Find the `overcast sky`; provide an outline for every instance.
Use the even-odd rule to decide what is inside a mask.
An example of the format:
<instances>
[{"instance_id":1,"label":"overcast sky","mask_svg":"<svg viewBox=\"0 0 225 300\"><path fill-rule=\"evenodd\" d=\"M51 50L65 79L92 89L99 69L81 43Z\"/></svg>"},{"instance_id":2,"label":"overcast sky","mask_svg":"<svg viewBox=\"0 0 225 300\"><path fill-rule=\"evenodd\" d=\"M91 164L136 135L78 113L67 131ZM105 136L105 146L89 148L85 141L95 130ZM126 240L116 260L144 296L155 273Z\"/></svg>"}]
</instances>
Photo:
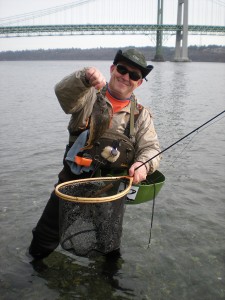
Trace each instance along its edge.
<instances>
[{"instance_id":1,"label":"overcast sky","mask_svg":"<svg viewBox=\"0 0 225 300\"><path fill-rule=\"evenodd\" d=\"M119 35L93 36L88 35L84 36L68 36L17 38L0 38L0 51L14 50L61 48L85 48L108 47L139 46L155 46L155 36L126 35L118 36ZM93 23L99 21L98 14L102 15L100 21L107 23L118 23L118 20L123 23L140 22L139 13L142 17L141 23L148 22L154 24L157 22L157 0L112 0L91 0L88 5L84 4L76 7L76 21L82 23L88 22ZM195 10L196 0L189 0L189 21L200 24L204 24L208 22L213 25L217 22L224 27L225 18L224 14L225 8L225 0L198 0L198 5ZM8 17L32 12L49 8L68 4L79 1L88 1L86 0L0 0L0 19ZM177 0L164 0L164 17L163 15L164 24L176 24ZM212 37L200 36L189 36L189 45L194 44L201 45L210 44L225 45L225 37L217 36ZM58 15L58 23L74 22L71 16L71 10L64 11L64 20L62 20L62 13ZM166 46L175 46L175 36L165 36L163 44ZM34 20L33 23L38 22L57 23L55 14L51 17ZM112 5L122 8L117 10L117 16L113 15L110 11L115 11ZM145 15L141 9L141 2L143 6L149 5ZM205 3L200 10L200 2ZM202 14L198 11L202 10Z\"/></svg>"}]
</instances>

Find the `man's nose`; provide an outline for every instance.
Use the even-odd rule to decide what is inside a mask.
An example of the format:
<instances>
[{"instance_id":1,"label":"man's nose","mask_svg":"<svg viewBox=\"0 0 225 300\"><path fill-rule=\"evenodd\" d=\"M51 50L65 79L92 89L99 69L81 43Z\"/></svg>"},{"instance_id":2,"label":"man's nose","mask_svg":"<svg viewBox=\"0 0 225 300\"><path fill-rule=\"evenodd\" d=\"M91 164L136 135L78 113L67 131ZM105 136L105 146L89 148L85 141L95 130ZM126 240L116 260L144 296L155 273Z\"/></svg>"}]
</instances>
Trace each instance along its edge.
<instances>
[{"instance_id":1,"label":"man's nose","mask_svg":"<svg viewBox=\"0 0 225 300\"><path fill-rule=\"evenodd\" d=\"M123 75L123 78L127 80L128 80L130 79L128 71L127 73Z\"/></svg>"}]
</instances>

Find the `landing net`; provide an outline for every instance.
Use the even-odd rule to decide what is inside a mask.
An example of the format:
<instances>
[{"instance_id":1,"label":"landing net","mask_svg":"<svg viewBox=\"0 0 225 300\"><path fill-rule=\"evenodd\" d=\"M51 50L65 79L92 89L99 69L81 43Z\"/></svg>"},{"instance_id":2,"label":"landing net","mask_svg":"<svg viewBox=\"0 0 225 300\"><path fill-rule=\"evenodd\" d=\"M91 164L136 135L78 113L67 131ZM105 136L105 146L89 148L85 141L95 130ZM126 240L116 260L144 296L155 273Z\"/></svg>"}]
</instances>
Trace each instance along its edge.
<instances>
[{"instance_id":1,"label":"landing net","mask_svg":"<svg viewBox=\"0 0 225 300\"><path fill-rule=\"evenodd\" d=\"M127 194L132 184L132 178L127 176L113 177L91 178L82 179L66 182L61 184L56 187L56 193L60 199L59 203L60 207L59 223L60 225L60 243L63 249L68 251L78 256L93 257L106 254L119 248L121 243L123 219Z\"/></svg>"},{"instance_id":2,"label":"landing net","mask_svg":"<svg viewBox=\"0 0 225 300\"><path fill-rule=\"evenodd\" d=\"M128 176L121 176L117 177L105 177L91 178L87 178L65 182L57 186L55 190L56 194L62 199L69 201L83 203L99 203L117 200L118 199L126 195L131 187L133 178Z\"/></svg>"}]
</instances>

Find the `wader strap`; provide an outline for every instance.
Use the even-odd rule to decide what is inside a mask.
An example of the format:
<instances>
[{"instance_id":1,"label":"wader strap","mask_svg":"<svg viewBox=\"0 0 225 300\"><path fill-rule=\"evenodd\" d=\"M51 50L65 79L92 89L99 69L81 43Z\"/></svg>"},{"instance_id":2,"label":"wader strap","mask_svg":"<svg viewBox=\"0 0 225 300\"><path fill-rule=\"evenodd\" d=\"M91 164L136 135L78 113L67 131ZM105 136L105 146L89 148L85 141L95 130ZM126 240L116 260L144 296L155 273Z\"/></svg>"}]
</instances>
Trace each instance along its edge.
<instances>
[{"instance_id":1,"label":"wader strap","mask_svg":"<svg viewBox=\"0 0 225 300\"><path fill-rule=\"evenodd\" d=\"M135 100L133 99L131 99L131 103L130 114L130 138L133 139L134 135L134 113L136 105Z\"/></svg>"},{"instance_id":2,"label":"wader strap","mask_svg":"<svg viewBox=\"0 0 225 300\"><path fill-rule=\"evenodd\" d=\"M134 134L134 127L137 120L143 108L140 104L137 104L137 100L133 94L132 95L130 101L131 105L130 110L130 117L126 127L124 133L127 137L129 137L132 142L135 143Z\"/></svg>"}]
</instances>

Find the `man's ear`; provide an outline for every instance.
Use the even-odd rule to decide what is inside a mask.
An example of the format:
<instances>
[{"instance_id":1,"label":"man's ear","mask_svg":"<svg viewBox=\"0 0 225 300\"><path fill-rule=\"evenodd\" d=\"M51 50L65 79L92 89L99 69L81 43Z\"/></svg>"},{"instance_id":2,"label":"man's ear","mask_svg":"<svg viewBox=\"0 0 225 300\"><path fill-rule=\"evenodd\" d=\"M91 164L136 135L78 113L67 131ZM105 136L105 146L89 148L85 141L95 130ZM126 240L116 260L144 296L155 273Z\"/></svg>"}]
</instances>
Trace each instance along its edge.
<instances>
[{"instance_id":1,"label":"man's ear","mask_svg":"<svg viewBox=\"0 0 225 300\"><path fill-rule=\"evenodd\" d=\"M110 70L110 75L112 73L116 66L117 65L112 64L114 65L111 65Z\"/></svg>"},{"instance_id":2,"label":"man's ear","mask_svg":"<svg viewBox=\"0 0 225 300\"><path fill-rule=\"evenodd\" d=\"M140 79L138 82L138 86L139 86L143 83L143 79Z\"/></svg>"}]
</instances>

